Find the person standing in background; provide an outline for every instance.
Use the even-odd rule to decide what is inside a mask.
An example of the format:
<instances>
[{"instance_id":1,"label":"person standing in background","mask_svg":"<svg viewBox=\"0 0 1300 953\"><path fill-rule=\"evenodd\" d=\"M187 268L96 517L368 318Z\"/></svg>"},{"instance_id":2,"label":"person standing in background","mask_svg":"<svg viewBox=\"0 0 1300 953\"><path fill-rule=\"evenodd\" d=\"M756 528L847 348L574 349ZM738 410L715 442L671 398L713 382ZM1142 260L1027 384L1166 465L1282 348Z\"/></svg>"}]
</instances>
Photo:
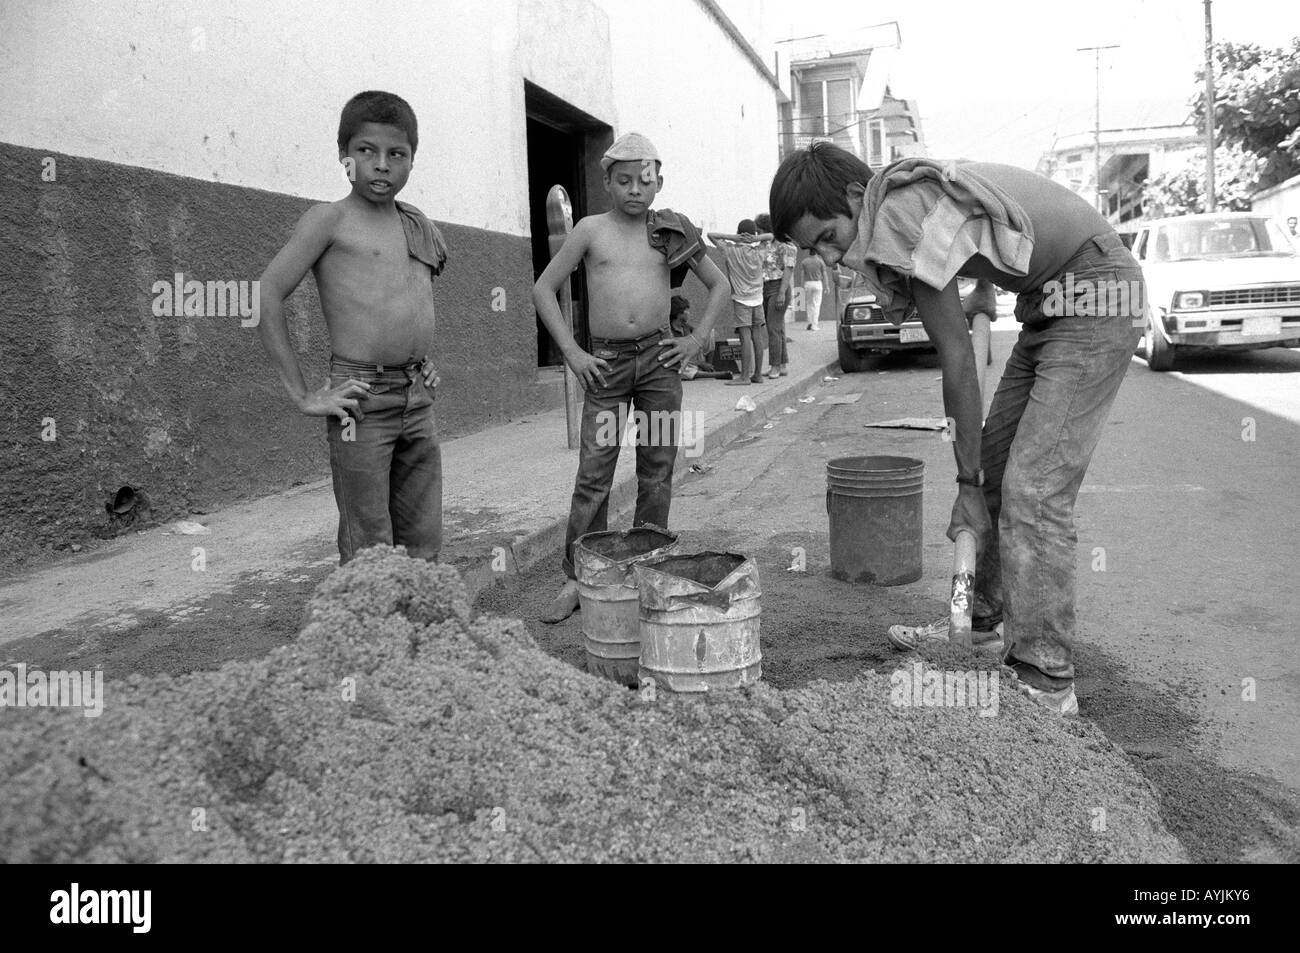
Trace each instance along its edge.
<instances>
[{"instance_id":1,"label":"person standing in background","mask_svg":"<svg viewBox=\"0 0 1300 953\"><path fill-rule=\"evenodd\" d=\"M785 327L785 316L786 308L792 297L793 266L798 252L792 244L773 240L760 245L763 255L763 307L767 331L769 371L766 376L770 379L788 375L788 362ZM762 213L756 217L755 222L760 232L769 234L772 230L770 214Z\"/></svg>"},{"instance_id":2,"label":"person standing in background","mask_svg":"<svg viewBox=\"0 0 1300 953\"><path fill-rule=\"evenodd\" d=\"M815 253L811 253L799 264L799 274L803 289L803 299L808 331L819 331L820 314L823 290L823 275L825 271L824 261Z\"/></svg>"}]
</instances>

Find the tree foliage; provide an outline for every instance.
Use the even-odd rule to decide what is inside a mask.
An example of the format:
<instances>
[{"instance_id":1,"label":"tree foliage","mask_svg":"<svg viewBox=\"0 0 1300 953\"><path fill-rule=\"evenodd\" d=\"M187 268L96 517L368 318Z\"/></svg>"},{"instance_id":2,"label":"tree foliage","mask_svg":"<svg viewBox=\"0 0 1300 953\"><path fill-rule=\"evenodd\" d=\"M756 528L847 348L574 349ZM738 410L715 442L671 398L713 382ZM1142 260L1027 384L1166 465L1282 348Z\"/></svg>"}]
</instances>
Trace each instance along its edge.
<instances>
[{"instance_id":1,"label":"tree foliage","mask_svg":"<svg viewBox=\"0 0 1300 953\"><path fill-rule=\"evenodd\" d=\"M1152 178L1146 183L1144 191L1145 215L1153 218L1205 212L1204 184L1206 164L1204 148L1190 152L1182 166ZM1257 184L1259 159L1239 146L1215 148L1216 209L1222 211L1248 211L1251 207L1250 196L1260 188Z\"/></svg>"},{"instance_id":2,"label":"tree foliage","mask_svg":"<svg viewBox=\"0 0 1300 953\"><path fill-rule=\"evenodd\" d=\"M1259 159L1257 189L1267 188L1300 173L1300 37L1294 37L1288 47L1267 50L1255 44L1215 43L1213 50L1215 77L1214 113L1217 143L1240 147ZM1197 71L1198 92L1191 103L1196 122L1203 127L1205 114L1204 67Z\"/></svg>"}]
</instances>

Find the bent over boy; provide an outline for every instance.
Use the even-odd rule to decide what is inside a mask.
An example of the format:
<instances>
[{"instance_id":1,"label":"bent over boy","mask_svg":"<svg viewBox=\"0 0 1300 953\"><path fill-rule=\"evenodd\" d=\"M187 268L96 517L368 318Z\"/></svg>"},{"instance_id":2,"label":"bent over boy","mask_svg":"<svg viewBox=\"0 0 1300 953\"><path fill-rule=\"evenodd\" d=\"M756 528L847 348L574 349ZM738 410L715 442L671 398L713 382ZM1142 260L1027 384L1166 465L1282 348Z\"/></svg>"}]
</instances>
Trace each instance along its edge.
<instances>
[{"instance_id":1,"label":"bent over boy","mask_svg":"<svg viewBox=\"0 0 1300 953\"><path fill-rule=\"evenodd\" d=\"M865 276L887 314L898 324L914 306L941 357L945 411L953 419L958 491L947 536L970 528L982 543L976 578L975 628L989 630L1003 623L1004 660L1033 699L1063 714L1077 714L1074 679L1076 537L1072 512L1081 483L1140 334L1145 302L1140 268L1109 224L1083 199L1044 177L1007 165L908 158L874 174L856 156L824 142L786 157L773 180L770 204L776 230L833 264L842 261ZM1023 325L983 425L974 357L957 288L957 277L978 277L1018 294L1015 316ZM1114 286L1126 292L1115 296L1086 292ZM1078 289L1075 298L1063 299L1062 288Z\"/></svg>"}]
</instances>

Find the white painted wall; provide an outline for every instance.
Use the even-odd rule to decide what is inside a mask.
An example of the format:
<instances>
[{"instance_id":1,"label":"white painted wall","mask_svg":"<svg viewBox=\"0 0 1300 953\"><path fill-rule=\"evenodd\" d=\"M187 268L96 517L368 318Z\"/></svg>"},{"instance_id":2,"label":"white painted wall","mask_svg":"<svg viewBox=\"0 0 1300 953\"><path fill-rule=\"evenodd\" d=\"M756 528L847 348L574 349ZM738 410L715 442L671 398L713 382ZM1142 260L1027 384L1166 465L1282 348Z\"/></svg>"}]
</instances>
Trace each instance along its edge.
<instances>
[{"instance_id":1,"label":"white painted wall","mask_svg":"<svg viewBox=\"0 0 1300 953\"><path fill-rule=\"evenodd\" d=\"M421 139L414 174L402 196L439 219L523 236L528 230L524 77L622 131L635 128L652 137L666 160L664 200L715 228L761 210L776 163L776 93L695 0L518 0L397 0L372 8L336 0L289 6L264 0L212 0L194 8L167 0L103 0L96 2L5 0L0 15L0 141L322 200L340 197L346 187L335 144L339 110L360 89L384 88L407 98L419 118Z\"/></svg>"},{"instance_id":2,"label":"white painted wall","mask_svg":"<svg viewBox=\"0 0 1300 953\"><path fill-rule=\"evenodd\" d=\"M1256 194L1252 201L1252 211L1261 212L1276 218L1285 230L1288 217L1294 216L1300 218L1300 176L1295 176L1274 187ZM1300 238L1293 237L1293 242L1300 248Z\"/></svg>"}]
</instances>

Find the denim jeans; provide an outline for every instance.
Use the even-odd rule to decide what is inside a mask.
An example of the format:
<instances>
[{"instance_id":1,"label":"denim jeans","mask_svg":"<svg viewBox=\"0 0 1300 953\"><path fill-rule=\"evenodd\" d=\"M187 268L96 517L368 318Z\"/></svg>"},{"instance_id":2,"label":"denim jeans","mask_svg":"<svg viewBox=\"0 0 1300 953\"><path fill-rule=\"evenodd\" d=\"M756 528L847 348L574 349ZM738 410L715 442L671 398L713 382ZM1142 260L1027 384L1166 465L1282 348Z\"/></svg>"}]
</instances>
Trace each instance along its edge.
<instances>
[{"instance_id":1,"label":"denim jeans","mask_svg":"<svg viewBox=\"0 0 1300 953\"><path fill-rule=\"evenodd\" d=\"M671 498L672 477L680 439L681 381L678 370L664 367L658 362L662 352L657 342L668 336L667 328L635 341L612 341L593 337L591 353L609 364L604 387L597 383L586 392L583 406L579 463L567 526L563 562L565 576L574 579L573 545L583 534L608 530L608 502L621 444L623 422L631 418L639 423L636 444L637 498L633 526L651 523L667 528ZM638 411L644 412L649 426L643 429Z\"/></svg>"},{"instance_id":2,"label":"denim jeans","mask_svg":"<svg viewBox=\"0 0 1300 953\"><path fill-rule=\"evenodd\" d=\"M767 332L768 354L769 367L775 368L787 363L785 335L785 307L777 308L776 301L781 285L781 279L764 281L764 309Z\"/></svg>"},{"instance_id":3,"label":"denim jeans","mask_svg":"<svg viewBox=\"0 0 1300 953\"><path fill-rule=\"evenodd\" d=\"M341 564L347 563L359 550L377 544L404 545L411 556L435 561L440 551L442 539L442 478L440 444L435 427L433 396L425 386L419 365L396 368L360 364L335 357L330 360L330 384L337 386L352 378L371 384L369 393L359 399L358 413L345 424L336 417L326 418L334 492L339 514L338 544Z\"/></svg>"},{"instance_id":4,"label":"denim jeans","mask_svg":"<svg viewBox=\"0 0 1300 953\"><path fill-rule=\"evenodd\" d=\"M981 462L985 475L984 495L994 526L989 545L981 555L976 574L976 597L989 613L1003 612L1006 663L1028 663L1021 676L1034 687L1050 690L1063 687L1074 678L1076 536L1073 513L1080 486L1141 333L1141 308L1109 308L1081 299L1069 303L1065 315L1044 300L1043 294L1025 292L1018 298L1016 314L1025 324L1013 348L983 428ZM1073 257L1060 278L1071 275L1076 286L1103 281L1133 282L1139 300L1145 295L1140 268L1115 236L1103 236L1099 245L1091 241Z\"/></svg>"}]
</instances>

